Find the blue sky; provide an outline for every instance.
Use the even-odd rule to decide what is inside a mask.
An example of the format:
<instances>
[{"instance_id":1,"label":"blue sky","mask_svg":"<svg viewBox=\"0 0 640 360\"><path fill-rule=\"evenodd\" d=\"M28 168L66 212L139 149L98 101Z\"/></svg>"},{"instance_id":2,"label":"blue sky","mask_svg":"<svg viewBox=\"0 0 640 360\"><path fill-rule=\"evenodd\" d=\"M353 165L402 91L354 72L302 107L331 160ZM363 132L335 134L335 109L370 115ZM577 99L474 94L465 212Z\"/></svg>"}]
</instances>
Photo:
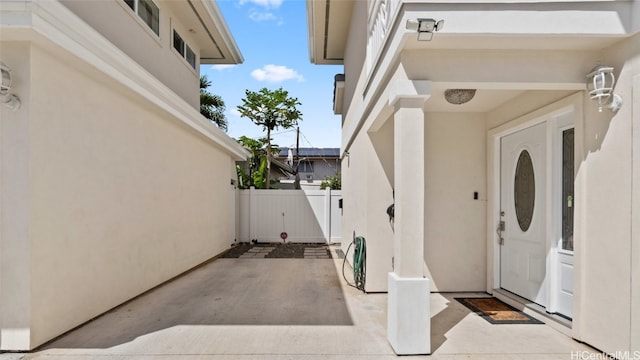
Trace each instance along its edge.
<instances>
[{"instance_id":1,"label":"blue sky","mask_svg":"<svg viewBox=\"0 0 640 360\"><path fill-rule=\"evenodd\" d=\"M310 64L306 18L306 5L304 0L218 0L217 3L245 60L243 64L233 66L225 65L201 65L201 73L206 74L212 82L209 91L222 97L225 102L230 136L236 138L243 135L253 138L267 136L262 130L248 119L239 117L236 109L242 102L246 89L257 91L264 87L273 90L281 87L289 92L289 96L298 98L302 105L297 108L302 112L303 118L299 123L301 134L300 147L340 147L341 137L341 119L332 112L333 81L334 75L343 72L343 66ZM283 132L280 128L273 137L273 142L281 146L295 146L295 131Z\"/></svg>"}]
</instances>

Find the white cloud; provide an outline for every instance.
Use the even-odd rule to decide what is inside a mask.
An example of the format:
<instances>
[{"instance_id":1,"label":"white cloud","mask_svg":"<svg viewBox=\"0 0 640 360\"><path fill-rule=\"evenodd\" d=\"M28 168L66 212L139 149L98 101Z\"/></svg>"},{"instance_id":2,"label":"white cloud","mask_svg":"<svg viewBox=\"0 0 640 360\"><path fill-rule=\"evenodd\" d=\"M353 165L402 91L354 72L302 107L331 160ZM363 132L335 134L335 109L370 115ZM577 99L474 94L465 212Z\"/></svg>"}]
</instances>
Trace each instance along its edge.
<instances>
[{"instance_id":1,"label":"white cloud","mask_svg":"<svg viewBox=\"0 0 640 360\"><path fill-rule=\"evenodd\" d=\"M276 9L280 7L283 1L284 0L240 0L238 4L243 5L247 3L251 3L269 9Z\"/></svg>"},{"instance_id":2,"label":"white cloud","mask_svg":"<svg viewBox=\"0 0 640 360\"><path fill-rule=\"evenodd\" d=\"M239 111L235 107L228 110L228 114L233 117L241 117L241 115Z\"/></svg>"},{"instance_id":3,"label":"white cloud","mask_svg":"<svg viewBox=\"0 0 640 360\"><path fill-rule=\"evenodd\" d=\"M254 21L257 22L276 20L277 18L273 13L269 12L261 12L254 9L249 10L249 18Z\"/></svg>"},{"instance_id":4,"label":"white cloud","mask_svg":"<svg viewBox=\"0 0 640 360\"><path fill-rule=\"evenodd\" d=\"M256 69L251 72L251 76L255 79L259 81L265 81L273 83L281 82L287 80L294 79L300 82L304 81L303 76L298 73L294 70L286 67L278 65L269 64L264 66L260 69Z\"/></svg>"},{"instance_id":5,"label":"white cloud","mask_svg":"<svg viewBox=\"0 0 640 360\"><path fill-rule=\"evenodd\" d=\"M248 16L252 21L257 22L273 21L277 22L278 27L284 23L283 18L277 14L277 10L282 4L283 0L239 0L239 5L242 6L246 4L250 4L251 5L248 11Z\"/></svg>"},{"instance_id":6,"label":"white cloud","mask_svg":"<svg viewBox=\"0 0 640 360\"><path fill-rule=\"evenodd\" d=\"M233 67L238 66L235 64L217 64L211 66L211 69L219 71L221 71L233 68Z\"/></svg>"}]
</instances>

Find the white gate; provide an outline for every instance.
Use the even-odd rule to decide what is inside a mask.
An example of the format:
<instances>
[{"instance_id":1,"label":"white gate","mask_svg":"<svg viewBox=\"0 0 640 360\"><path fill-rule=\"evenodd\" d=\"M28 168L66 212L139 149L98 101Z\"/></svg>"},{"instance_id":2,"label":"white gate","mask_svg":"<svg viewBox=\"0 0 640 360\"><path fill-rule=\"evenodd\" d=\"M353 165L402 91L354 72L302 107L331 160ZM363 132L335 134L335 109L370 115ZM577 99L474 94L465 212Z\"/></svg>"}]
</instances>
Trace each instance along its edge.
<instances>
[{"instance_id":1,"label":"white gate","mask_svg":"<svg viewBox=\"0 0 640 360\"><path fill-rule=\"evenodd\" d=\"M243 242L249 242L255 240L262 242L284 242L329 243L341 242L341 210L338 206L342 191L330 190L240 190L240 231L238 241Z\"/></svg>"}]
</instances>

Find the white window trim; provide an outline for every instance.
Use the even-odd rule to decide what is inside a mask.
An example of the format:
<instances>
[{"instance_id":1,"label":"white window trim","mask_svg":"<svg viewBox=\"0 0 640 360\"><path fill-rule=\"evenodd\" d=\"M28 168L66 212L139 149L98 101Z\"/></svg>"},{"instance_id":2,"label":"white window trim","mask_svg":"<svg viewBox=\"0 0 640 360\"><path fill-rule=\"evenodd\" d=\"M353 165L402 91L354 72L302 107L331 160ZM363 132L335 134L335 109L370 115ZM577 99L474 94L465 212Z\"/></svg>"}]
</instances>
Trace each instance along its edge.
<instances>
[{"instance_id":1,"label":"white window trim","mask_svg":"<svg viewBox=\"0 0 640 360\"><path fill-rule=\"evenodd\" d=\"M156 34L146 22L139 16L137 12L137 8L139 0L134 0L135 4L136 4L132 10L124 0L116 0L125 10L151 38L155 40L158 44L158 45L162 46L161 34L162 32L162 19L160 15L162 10L154 0L150 0L159 8L158 30L159 34Z\"/></svg>"},{"instance_id":2,"label":"white window trim","mask_svg":"<svg viewBox=\"0 0 640 360\"><path fill-rule=\"evenodd\" d=\"M172 51L177 57L181 58L182 62L191 70L197 75L200 74L196 71L199 67L200 61L199 63L200 58L198 52L197 54L184 38L178 30L174 27L172 27L171 32L171 45ZM185 47L184 50L184 56L175 48L174 43L175 38L173 33L177 33L183 41ZM186 57L187 52L187 48L191 50L194 54L195 58L195 63L193 67L187 60Z\"/></svg>"}]
</instances>

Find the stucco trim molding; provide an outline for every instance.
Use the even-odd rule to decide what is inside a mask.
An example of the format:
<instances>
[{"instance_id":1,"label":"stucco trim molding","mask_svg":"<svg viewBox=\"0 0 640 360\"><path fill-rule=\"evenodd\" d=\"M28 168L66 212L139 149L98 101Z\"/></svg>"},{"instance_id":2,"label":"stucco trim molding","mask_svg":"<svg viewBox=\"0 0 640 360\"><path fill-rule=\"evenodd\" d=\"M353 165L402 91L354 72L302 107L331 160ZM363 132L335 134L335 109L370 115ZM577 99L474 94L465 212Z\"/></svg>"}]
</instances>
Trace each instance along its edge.
<instances>
[{"instance_id":1,"label":"stucco trim molding","mask_svg":"<svg viewBox=\"0 0 640 360\"><path fill-rule=\"evenodd\" d=\"M400 102L401 106L406 107L410 107L423 106L424 102L428 100L431 95L432 83L428 80L397 80L392 83L389 89L389 95L388 102L390 106L395 106ZM402 104L408 104L407 100L413 100L414 105L406 106Z\"/></svg>"},{"instance_id":2,"label":"stucco trim molding","mask_svg":"<svg viewBox=\"0 0 640 360\"><path fill-rule=\"evenodd\" d=\"M0 12L2 19L2 41L23 41L35 43L44 47L56 50L63 49L147 100L224 150L236 160L245 160L249 155L248 151L202 116L199 111L190 105L94 29L56 0L34 0L30 2L18 1L3 2Z\"/></svg>"}]
</instances>

